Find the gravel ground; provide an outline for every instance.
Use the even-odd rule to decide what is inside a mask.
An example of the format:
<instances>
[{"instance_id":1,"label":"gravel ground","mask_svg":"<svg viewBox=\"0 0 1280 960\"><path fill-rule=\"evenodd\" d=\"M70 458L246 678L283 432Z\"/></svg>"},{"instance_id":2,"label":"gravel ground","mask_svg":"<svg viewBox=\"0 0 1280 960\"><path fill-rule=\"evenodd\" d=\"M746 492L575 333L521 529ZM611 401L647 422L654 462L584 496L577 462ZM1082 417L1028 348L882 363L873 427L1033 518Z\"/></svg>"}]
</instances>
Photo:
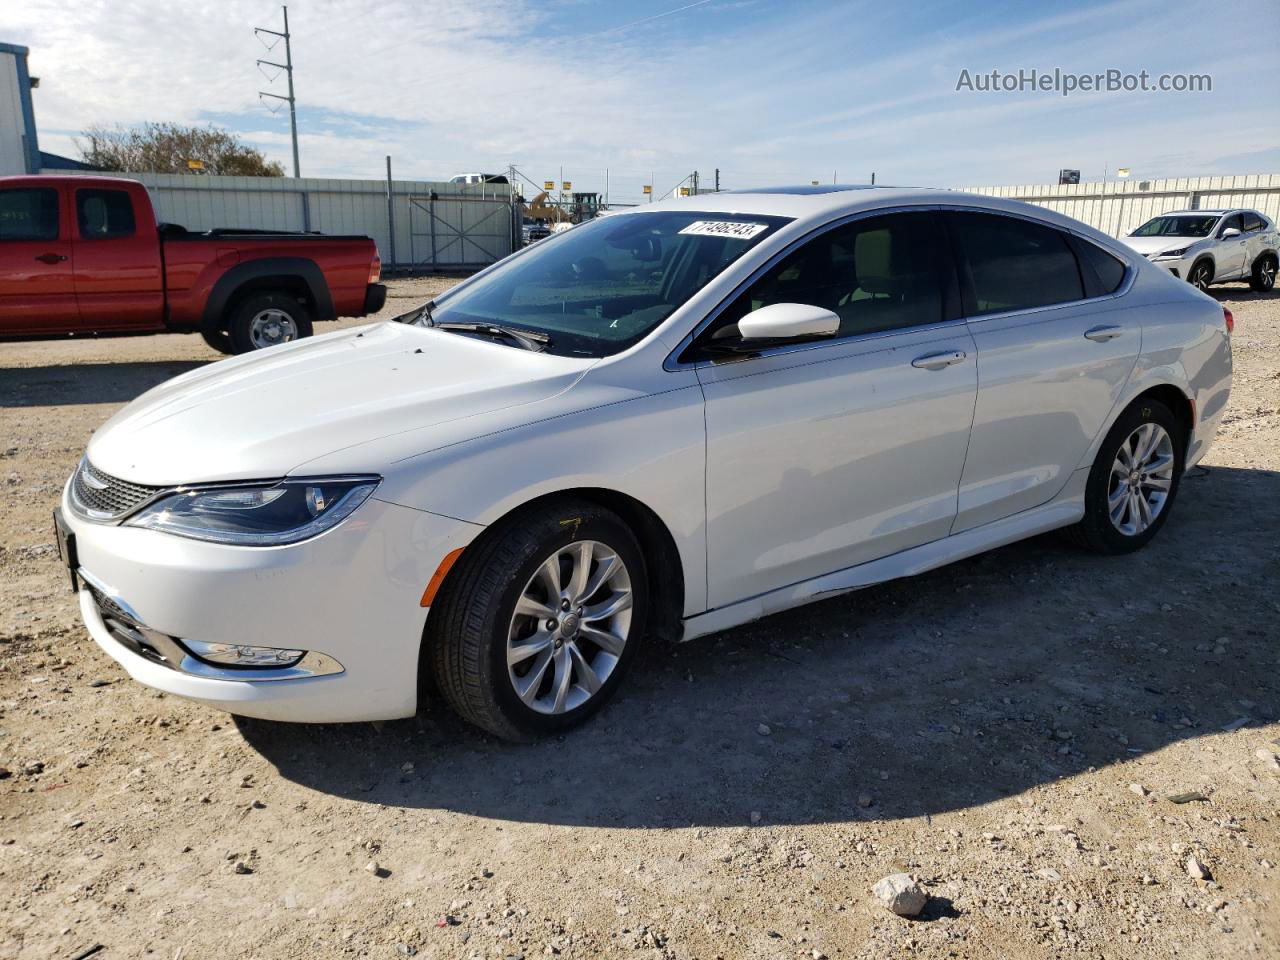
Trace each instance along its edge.
<instances>
[{"instance_id":1,"label":"gravel ground","mask_svg":"<svg viewBox=\"0 0 1280 960\"><path fill-rule=\"evenodd\" d=\"M542 957L766 958L1005 957L1243 958L1280 956L1280 520L1280 299L1231 285L1216 293L1236 314L1236 379L1230 410L1204 468L1188 475L1172 519L1151 547L1133 556L1100 560L1044 536L924 575L811 606L685 646L645 650L618 702L581 731L528 747L494 742L430 703L414 719L379 725L307 727L238 720L150 691L131 681L85 637L56 559L49 514L91 431L132 396L215 355L194 335L0 344L0 957L73 957L101 943L101 958ZM930 897L917 920L891 915L870 889L893 872L913 873ZM387 315L407 308L449 281L395 281Z\"/></svg>"}]
</instances>

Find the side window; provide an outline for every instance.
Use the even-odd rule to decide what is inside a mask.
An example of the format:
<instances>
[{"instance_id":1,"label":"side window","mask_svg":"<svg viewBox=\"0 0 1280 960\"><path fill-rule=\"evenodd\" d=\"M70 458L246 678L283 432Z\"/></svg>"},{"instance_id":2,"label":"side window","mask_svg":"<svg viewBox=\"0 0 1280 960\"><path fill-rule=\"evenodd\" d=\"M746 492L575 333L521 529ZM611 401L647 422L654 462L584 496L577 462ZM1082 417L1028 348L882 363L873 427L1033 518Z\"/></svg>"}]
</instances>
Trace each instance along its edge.
<instances>
[{"instance_id":1,"label":"side window","mask_svg":"<svg viewBox=\"0 0 1280 960\"><path fill-rule=\"evenodd\" d=\"M1014 217L977 213L956 213L949 216L969 282L965 295L966 311L970 316L1034 308L1081 299L1085 296L1080 270L1066 236L1058 230Z\"/></svg>"},{"instance_id":2,"label":"side window","mask_svg":"<svg viewBox=\"0 0 1280 960\"><path fill-rule=\"evenodd\" d=\"M1092 272L1097 281L1097 285L1090 293L1101 295L1114 292L1122 283L1126 270L1125 263L1092 242L1078 238L1073 246L1080 257L1082 269Z\"/></svg>"},{"instance_id":3,"label":"side window","mask_svg":"<svg viewBox=\"0 0 1280 960\"><path fill-rule=\"evenodd\" d=\"M1252 212L1246 212L1243 216L1244 228L1244 232L1249 233L1263 231L1263 222L1259 214Z\"/></svg>"},{"instance_id":4,"label":"side window","mask_svg":"<svg viewBox=\"0 0 1280 960\"><path fill-rule=\"evenodd\" d=\"M1220 225L1216 236L1221 239L1226 229L1230 228L1234 228L1244 233L1244 227L1243 217L1238 213L1224 219Z\"/></svg>"},{"instance_id":5,"label":"side window","mask_svg":"<svg viewBox=\"0 0 1280 960\"><path fill-rule=\"evenodd\" d=\"M135 223L132 204L128 193L122 190L108 189L81 189L76 191L76 207L80 236L89 238L132 236L135 232Z\"/></svg>"},{"instance_id":6,"label":"side window","mask_svg":"<svg viewBox=\"0 0 1280 960\"><path fill-rule=\"evenodd\" d=\"M901 214L872 217L837 227L799 247L759 278L722 314L711 334L713 340L736 336L736 322L750 312L774 303L803 303L829 309L841 319L837 337L855 336L942 321L943 317L943 295L938 258L938 245L931 214Z\"/></svg>"},{"instance_id":7,"label":"side window","mask_svg":"<svg viewBox=\"0 0 1280 960\"><path fill-rule=\"evenodd\" d=\"M57 240L59 235L58 194L57 189L45 188L16 188L0 190L0 241L23 241L36 242Z\"/></svg>"}]
</instances>

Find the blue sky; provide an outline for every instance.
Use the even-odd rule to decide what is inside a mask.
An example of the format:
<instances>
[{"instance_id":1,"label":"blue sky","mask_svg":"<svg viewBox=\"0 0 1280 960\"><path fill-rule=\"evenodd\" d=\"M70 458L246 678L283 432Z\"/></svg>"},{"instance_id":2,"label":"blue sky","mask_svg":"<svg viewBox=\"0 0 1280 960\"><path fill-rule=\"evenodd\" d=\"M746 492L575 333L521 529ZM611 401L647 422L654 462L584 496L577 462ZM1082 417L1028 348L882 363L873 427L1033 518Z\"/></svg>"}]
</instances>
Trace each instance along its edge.
<instances>
[{"instance_id":1,"label":"blue sky","mask_svg":"<svg viewBox=\"0 0 1280 960\"><path fill-rule=\"evenodd\" d=\"M491 0L296 0L291 6L303 175L378 178L390 153L397 177L420 179L517 166L536 183L563 174L579 189L603 189L607 168L613 200L634 201L651 178L660 193L697 168L708 183L717 166L726 187L831 179L945 186L1051 182L1060 167L1080 168L1087 180L1124 165L1143 178L1280 171L1280 130L1273 101L1280 82L1274 5L1224 0L1212 6L1212 30L1203 3L1125 0L1091 3L812 2L804 0L641 0L634 2ZM282 76L270 82L253 63L283 54L264 51L250 28L279 24L279 6L236 0L178 9L166 0L81 0L73 19L62 2L29 0L7 10L0 39L31 46L31 71L42 78L35 106L44 149L74 154L73 136L87 125L162 120L217 122L288 165L288 114L268 112L257 91L285 92ZM1208 73L1211 93L956 92L960 72L1032 70Z\"/></svg>"}]
</instances>

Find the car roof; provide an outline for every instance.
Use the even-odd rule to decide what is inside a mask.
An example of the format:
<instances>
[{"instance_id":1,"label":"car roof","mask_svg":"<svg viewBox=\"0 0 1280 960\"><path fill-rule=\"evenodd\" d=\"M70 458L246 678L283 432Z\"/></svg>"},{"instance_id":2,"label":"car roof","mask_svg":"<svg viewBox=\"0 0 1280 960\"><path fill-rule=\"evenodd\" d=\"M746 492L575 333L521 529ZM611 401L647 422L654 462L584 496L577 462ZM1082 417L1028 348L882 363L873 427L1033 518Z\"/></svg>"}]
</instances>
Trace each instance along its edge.
<instances>
[{"instance_id":1,"label":"car roof","mask_svg":"<svg viewBox=\"0 0 1280 960\"><path fill-rule=\"evenodd\" d=\"M947 189L853 184L816 186L808 184L703 194L668 199L620 211L621 215L630 216L659 211L686 211L788 217L802 224L818 225L843 216L888 207L911 206L948 206L973 207L993 212L1014 214L1093 236L1097 232L1083 223L1048 209L1016 199L969 193Z\"/></svg>"}]
</instances>

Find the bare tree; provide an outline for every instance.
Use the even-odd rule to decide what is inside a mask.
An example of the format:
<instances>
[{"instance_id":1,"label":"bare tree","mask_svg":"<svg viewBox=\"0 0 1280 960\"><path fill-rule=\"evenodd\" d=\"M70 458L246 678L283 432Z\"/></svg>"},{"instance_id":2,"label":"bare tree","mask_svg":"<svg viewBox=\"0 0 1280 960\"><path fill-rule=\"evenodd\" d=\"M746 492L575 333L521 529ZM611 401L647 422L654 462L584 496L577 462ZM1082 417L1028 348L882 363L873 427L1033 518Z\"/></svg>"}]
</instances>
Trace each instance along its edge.
<instances>
[{"instance_id":1,"label":"bare tree","mask_svg":"<svg viewBox=\"0 0 1280 960\"><path fill-rule=\"evenodd\" d=\"M191 127L173 123L145 123L134 127L115 127L93 126L84 131L75 143L85 162L105 170L133 172L179 173L183 174L201 172L206 174L279 177L284 175L283 167L277 161L268 161L261 152L244 144L229 132L212 127ZM193 170L192 161L201 165Z\"/></svg>"}]
</instances>

